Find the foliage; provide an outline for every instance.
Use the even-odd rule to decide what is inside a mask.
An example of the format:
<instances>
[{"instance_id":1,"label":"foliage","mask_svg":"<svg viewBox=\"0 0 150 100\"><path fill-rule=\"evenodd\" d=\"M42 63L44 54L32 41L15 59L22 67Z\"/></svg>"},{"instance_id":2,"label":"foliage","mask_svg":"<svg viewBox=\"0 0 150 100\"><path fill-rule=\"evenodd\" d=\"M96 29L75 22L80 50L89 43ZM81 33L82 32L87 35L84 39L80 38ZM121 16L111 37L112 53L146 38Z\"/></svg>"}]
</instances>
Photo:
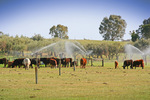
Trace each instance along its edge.
<instances>
[{"instance_id":1,"label":"foliage","mask_svg":"<svg viewBox=\"0 0 150 100\"><path fill-rule=\"evenodd\" d=\"M55 25L50 28L50 33L49 34L54 37L58 37L62 39L68 39L69 38L67 34L68 31L68 27L63 25L58 24L56 27Z\"/></svg>"},{"instance_id":2,"label":"foliage","mask_svg":"<svg viewBox=\"0 0 150 100\"><path fill-rule=\"evenodd\" d=\"M141 40L137 40L133 45L141 50L143 50L147 48L148 46L149 48L150 43L150 39L146 40L142 38Z\"/></svg>"},{"instance_id":3,"label":"foliage","mask_svg":"<svg viewBox=\"0 0 150 100\"><path fill-rule=\"evenodd\" d=\"M39 34L35 34L31 39L39 41L45 39Z\"/></svg>"},{"instance_id":4,"label":"foliage","mask_svg":"<svg viewBox=\"0 0 150 100\"><path fill-rule=\"evenodd\" d=\"M138 34L139 33L141 36L141 38L145 38L146 39L150 38L150 18L148 19L146 21L146 18L143 22L143 24L139 26L138 30L136 30Z\"/></svg>"},{"instance_id":5,"label":"foliage","mask_svg":"<svg viewBox=\"0 0 150 100\"><path fill-rule=\"evenodd\" d=\"M135 33L135 31L131 32L130 30L131 39L133 42L138 41L136 40L140 39L140 37L138 33Z\"/></svg>"},{"instance_id":6,"label":"foliage","mask_svg":"<svg viewBox=\"0 0 150 100\"><path fill-rule=\"evenodd\" d=\"M46 39L33 40L34 39L22 36L20 37L18 36L12 37L3 34L3 35L0 36L0 44L1 42L0 49L1 53L5 53L10 55L13 54L20 54L24 55L25 52L30 52L30 53L35 51L38 50L43 47L51 44L60 40L61 40L60 38ZM80 44L87 50L91 50L94 52L90 55L94 58L96 54L97 59L99 57L101 57L103 59L108 57L109 54L110 59L114 59L115 56L117 60L119 56L119 54L123 52L121 47L122 47L128 42L122 42L110 41L106 41L90 40L76 40ZM114 50L109 50L109 45ZM74 42L75 40L68 40Z\"/></svg>"},{"instance_id":7,"label":"foliage","mask_svg":"<svg viewBox=\"0 0 150 100\"><path fill-rule=\"evenodd\" d=\"M110 40L114 41L115 40L119 40L124 36L125 32L126 24L125 20L121 19L121 16L114 15L110 15L110 17L109 18L105 17L102 21L99 28L99 33L102 34L102 35L105 41L106 40Z\"/></svg>"}]
</instances>

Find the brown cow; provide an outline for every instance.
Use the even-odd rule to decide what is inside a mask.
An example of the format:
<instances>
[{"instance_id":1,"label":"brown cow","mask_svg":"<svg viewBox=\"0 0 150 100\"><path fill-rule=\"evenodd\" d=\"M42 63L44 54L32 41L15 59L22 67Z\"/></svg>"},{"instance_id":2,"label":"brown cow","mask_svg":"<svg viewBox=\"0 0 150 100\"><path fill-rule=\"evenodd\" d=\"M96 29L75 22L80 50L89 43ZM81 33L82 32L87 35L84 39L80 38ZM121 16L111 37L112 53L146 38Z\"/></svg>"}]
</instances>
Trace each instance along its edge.
<instances>
[{"instance_id":1,"label":"brown cow","mask_svg":"<svg viewBox=\"0 0 150 100\"><path fill-rule=\"evenodd\" d=\"M55 59L51 59L49 60L50 62L51 68L55 66L56 68L57 66L57 61Z\"/></svg>"},{"instance_id":2,"label":"brown cow","mask_svg":"<svg viewBox=\"0 0 150 100\"><path fill-rule=\"evenodd\" d=\"M80 63L81 68L85 68L87 61L85 58L81 58Z\"/></svg>"},{"instance_id":3,"label":"brown cow","mask_svg":"<svg viewBox=\"0 0 150 100\"><path fill-rule=\"evenodd\" d=\"M143 70L144 68L144 63L143 59L139 59L141 60L135 60L133 63L133 67L131 68L135 67L136 70L136 67L142 67Z\"/></svg>"},{"instance_id":4,"label":"brown cow","mask_svg":"<svg viewBox=\"0 0 150 100\"><path fill-rule=\"evenodd\" d=\"M72 59L73 58L62 58L61 60L61 64L66 67L67 64L69 67L69 62L71 67Z\"/></svg>"},{"instance_id":5,"label":"brown cow","mask_svg":"<svg viewBox=\"0 0 150 100\"><path fill-rule=\"evenodd\" d=\"M7 60L6 58L2 58L1 60L0 58L0 64L4 64L4 68L5 66L6 68Z\"/></svg>"},{"instance_id":6,"label":"brown cow","mask_svg":"<svg viewBox=\"0 0 150 100\"><path fill-rule=\"evenodd\" d=\"M124 63L124 64L123 66L124 70L127 65L127 70L129 65L131 69L133 66L133 60L125 60Z\"/></svg>"},{"instance_id":7,"label":"brown cow","mask_svg":"<svg viewBox=\"0 0 150 100\"><path fill-rule=\"evenodd\" d=\"M115 61L115 69L118 68L118 63L119 62Z\"/></svg>"}]
</instances>

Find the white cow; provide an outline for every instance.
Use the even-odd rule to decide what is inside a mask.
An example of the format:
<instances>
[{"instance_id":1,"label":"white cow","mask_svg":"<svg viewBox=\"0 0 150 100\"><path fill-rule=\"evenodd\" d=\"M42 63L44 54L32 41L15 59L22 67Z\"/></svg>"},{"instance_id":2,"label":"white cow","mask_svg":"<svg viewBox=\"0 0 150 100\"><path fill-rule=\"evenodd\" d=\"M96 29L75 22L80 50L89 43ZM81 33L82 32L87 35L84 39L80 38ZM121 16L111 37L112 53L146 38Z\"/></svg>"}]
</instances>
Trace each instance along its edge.
<instances>
[{"instance_id":1,"label":"white cow","mask_svg":"<svg viewBox=\"0 0 150 100\"><path fill-rule=\"evenodd\" d=\"M27 69L29 69L29 64L30 66L31 62L29 58L25 58L23 61L24 66L25 64L25 69L29 70Z\"/></svg>"}]
</instances>

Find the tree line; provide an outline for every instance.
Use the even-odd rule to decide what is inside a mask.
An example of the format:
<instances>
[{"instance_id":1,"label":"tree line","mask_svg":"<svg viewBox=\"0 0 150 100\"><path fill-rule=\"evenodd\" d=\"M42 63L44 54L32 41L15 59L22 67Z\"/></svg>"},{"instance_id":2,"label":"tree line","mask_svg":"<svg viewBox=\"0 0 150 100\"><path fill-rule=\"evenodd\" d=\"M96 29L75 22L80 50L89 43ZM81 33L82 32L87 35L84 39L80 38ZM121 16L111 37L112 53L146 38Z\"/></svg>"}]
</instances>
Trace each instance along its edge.
<instances>
[{"instance_id":1,"label":"tree line","mask_svg":"<svg viewBox=\"0 0 150 100\"><path fill-rule=\"evenodd\" d=\"M41 36L38 34L36 34L31 38L23 36L17 36L13 37L5 34L1 34L3 35L0 35L0 54L2 55L6 54L7 55L11 55L12 51L16 51L23 54L22 55L23 57L24 52L31 52L41 48L48 45L56 42L62 39L58 38L48 39L46 39ZM131 42L113 41L105 41L87 40L76 40L78 42L87 50L91 50L93 51L91 55L90 56L98 58L99 57L103 59L103 58L114 59L118 59L120 55L120 54L124 53L124 48L125 44L129 43L133 45L141 50L143 50L149 46L150 44L150 39L146 40L144 39L140 39L142 40L138 40L135 42ZM75 40L70 40L70 41L74 41Z\"/></svg>"}]
</instances>

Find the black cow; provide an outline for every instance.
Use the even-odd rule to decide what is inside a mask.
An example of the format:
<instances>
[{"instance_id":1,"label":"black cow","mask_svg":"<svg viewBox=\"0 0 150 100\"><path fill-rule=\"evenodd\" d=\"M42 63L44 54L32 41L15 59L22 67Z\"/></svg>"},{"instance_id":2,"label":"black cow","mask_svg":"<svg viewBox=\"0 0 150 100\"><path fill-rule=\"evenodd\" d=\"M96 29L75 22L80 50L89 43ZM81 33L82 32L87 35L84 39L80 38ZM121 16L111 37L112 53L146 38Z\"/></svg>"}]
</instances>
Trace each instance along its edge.
<instances>
[{"instance_id":1,"label":"black cow","mask_svg":"<svg viewBox=\"0 0 150 100\"><path fill-rule=\"evenodd\" d=\"M57 61L55 59L51 58L40 58L40 62L41 60L45 65L46 68L48 64L52 65L53 67L54 65L57 66Z\"/></svg>"},{"instance_id":2,"label":"black cow","mask_svg":"<svg viewBox=\"0 0 150 100\"><path fill-rule=\"evenodd\" d=\"M123 66L124 70L127 65L127 70L129 65L131 69L133 66L133 60L125 60Z\"/></svg>"},{"instance_id":3,"label":"black cow","mask_svg":"<svg viewBox=\"0 0 150 100\"><path fill-rule=\"evenodd\" d=\"M77 65L77 61L73 61L72 63L71 61L71 67L75 65L75 66L79 66Z\"/></svg>"},{"instance_id":4,"label":"black cow","mask_svg":"<svg viewBox=\"0 0 150 100\"><path fill-rule=\"evenodd\" d=\"M23 63L24 58L18 58L20 59L15 59L13 63L12 64L12 68L19 66L20 69L20 66L24 66L25 67Z\"/></svg>"},{"instance_id":5,"label":"black cow","mask_svg":"<svg viewBox=\"0 0 150 100\"><path fill-rule=\"evenodd\" d=\"M144 63L143 59L139 59L141 60L135 60L133 63L133 67L131 68L135 67L136 70L136 67L140 67L141 66L143 70L144 68Z\"/></svg>"},{"instance_id":6,"label":"black cow","mask_svg":"<svg viewBox=\"0 0 150 100\"><path fill-rule=\"evenodd\" d=\"M31 65L30 63L31 68L33 68L33 64L39 66L37 67L39 68L40 63L40 59L38 58L33 58L29 60L31 61ZM37 65L37 64L38 64L39 65Z\"/></svg>"},{"instance_id":7,"label":"black cow","mask_svg":"<svg viewBox=\"0 0 150 100\"><path fill-rule=\"evenodd\" d=\"M0 64L4 64L4 67L6 67L7 62L8 62L6 58L2 58L1 60L0 58Z\"/></svg>"}]
</instances>

